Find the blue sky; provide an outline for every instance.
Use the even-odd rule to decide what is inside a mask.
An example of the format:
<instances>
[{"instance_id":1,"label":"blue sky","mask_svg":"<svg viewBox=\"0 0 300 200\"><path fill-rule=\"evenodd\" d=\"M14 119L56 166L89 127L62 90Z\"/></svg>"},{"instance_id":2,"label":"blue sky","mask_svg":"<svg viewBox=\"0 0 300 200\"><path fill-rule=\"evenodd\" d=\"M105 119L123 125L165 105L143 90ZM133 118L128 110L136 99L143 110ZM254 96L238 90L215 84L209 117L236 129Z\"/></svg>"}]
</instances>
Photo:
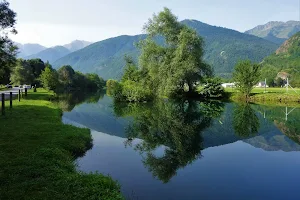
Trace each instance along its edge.
<instances>
[{"instance_id":1,"label":"blue sky","mask_svg":"<svg viewBox=\"0 0 300 200\"><path fill-rule=\"evenodd\" d=\"M47 46L51 46L68 43L76 39L96 42L108 38L124 34L131 35L142 33L142 28L145 22L155 13L159 12L165 7L170 8L175 15L181 20L186 19L195 19L213 25L229 28L243 32L258 25L264 24L270 21L278 21L299 20L299 0L195 0L9 0L10 6L17 14L17 29L19 33L15 36L12 36L12 40L23 43L38 43Z\"/></svg>"}]
</instances>

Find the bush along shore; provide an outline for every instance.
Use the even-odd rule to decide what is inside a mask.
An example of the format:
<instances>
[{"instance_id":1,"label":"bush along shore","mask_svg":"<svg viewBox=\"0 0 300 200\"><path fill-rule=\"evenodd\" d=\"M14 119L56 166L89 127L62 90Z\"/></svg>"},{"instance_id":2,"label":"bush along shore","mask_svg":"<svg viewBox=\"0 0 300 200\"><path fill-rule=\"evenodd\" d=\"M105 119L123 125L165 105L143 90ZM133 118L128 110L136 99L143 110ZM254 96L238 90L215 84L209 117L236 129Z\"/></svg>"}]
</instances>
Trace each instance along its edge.
<instances>
[{"instance_id":1,"label":"bush along shore","mask_svg":"<svg viewBox=\"0 0 300 200\"><path fill-rule=\"evenodd\" d=\"M38 89L38 92L34 93L30 91L27 97L20 102L13 100L13 108L9 110L9 102L6 103L6 111L5 116L0 116L0 125L1 129L0 140L0 199L87 199L123 199L119 185L109 177L97 173L87 174L77 171L74 164L74 159L79 156L84 155L85 151L91 148L92 140L90 132L88 129L79 128L63 124L61 121L62 110L49 100L53 94L42 89Z\"/></svg>"}]
</instances>

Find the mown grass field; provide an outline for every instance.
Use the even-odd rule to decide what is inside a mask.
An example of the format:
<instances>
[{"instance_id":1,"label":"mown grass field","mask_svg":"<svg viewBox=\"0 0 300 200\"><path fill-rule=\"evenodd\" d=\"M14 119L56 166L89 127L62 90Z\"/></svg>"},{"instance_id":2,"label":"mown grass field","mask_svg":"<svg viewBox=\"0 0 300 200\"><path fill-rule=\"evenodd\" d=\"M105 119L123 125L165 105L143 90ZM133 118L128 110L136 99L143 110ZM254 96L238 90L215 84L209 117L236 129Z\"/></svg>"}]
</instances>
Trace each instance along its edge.
<instances>
[{"instance_id":1,"label":"mown grass field","mask_svg":"<svg viewBox=\"0 0 300 200\"><path fill-rule=\"evenodd\" d=\"M282 103L286 104L290 104L291 103L296 104L300 103L300 88L289 88L288 93L286 89L287 88L266 88L266 93L264 88L254 88L252 91L250 99L251 102L260 103L282 104ZM238 101L241 97L240 94L237 89L231 88L226 88L225 91L230 94L230 99L234 101Z\"/></svg>"},{"instance_id":2,"label":"mown grass field","mask_svg":"<svg viewBox=\"0 0 300 200\"><path fill-rule=\"evenodd\" d=\"M266 88L266 93L277 93L286 94L286 93L294 95L292 94L299 94L300 97L300 88L293 88L295 89L290 88L288 89L288 93L286 89L287 88ZM252 94L256 94L265 93L265 88L255 88L252 90ZM239 92L234 88L226 88L225 91L228 92Z\"/></svg>"},{"instance_id":3,"label":"mown grass field","mask_svg":"<svg viewBox=\"0 0 300 200\"><path fill-rule=\"evenodd\" d=\"M6 116L0 116L0 199L6 200L13 199L19 200L22 199L81 199L123 199L121 194L119 185L109 177L104 176L100 174L86 174L76 171L74 163L74 159L83 154L91 147L92 141L89 130L66 125L61 122L62 110L48 100L53 94L39 88L37 94L30 91L27 97L20 102L13 100L13 109L9 110L9 103L6 101Z\"/></svg>"}]
</instances>

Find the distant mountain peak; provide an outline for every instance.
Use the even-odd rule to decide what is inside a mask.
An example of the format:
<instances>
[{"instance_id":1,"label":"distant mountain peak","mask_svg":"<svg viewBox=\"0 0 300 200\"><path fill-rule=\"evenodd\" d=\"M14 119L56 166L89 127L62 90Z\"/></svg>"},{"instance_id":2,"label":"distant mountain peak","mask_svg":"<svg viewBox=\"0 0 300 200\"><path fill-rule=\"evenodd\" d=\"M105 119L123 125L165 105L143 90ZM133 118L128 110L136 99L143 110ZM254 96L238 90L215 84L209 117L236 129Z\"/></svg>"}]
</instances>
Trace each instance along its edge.
<instances>
[{"instance_id":1,"label":"distant mountain peak","mask_svg":"<svg viewBox=\"0 0 300 200\"><path fill-rule=\"evenodd\" d=\"M261 25L254 27L254 28L247 31L245 33L263 38L275 43L280 44L281 44L290 37L296 33L300 31L300 21L297 21L291 20L286 22L278 21L271 21L263 25Z\"/></svg>"},{"instance_id":2,"label":"distant mountain peak","mask_svg":"<svg viewBox=\"0 0 300 200\"><path fill-rule=\"evenodd\" d=\"M79 50L93 43L91 42L90 42L82 40L75 40L70 43L65 45L63 45L63 46L72 52Z\"/></svg>"},{"instance_id":3,"label":"distant mountain peak","mask_svg":"<svg viewBox=\"0 0 300 200\"><path fill-rule=\"evenodd\" d=\"M23 58L30 55L35 54L46 49L47 48L39 44L31 43L22 44L20 43L14 42L17 47L19 48L18 50L19 54L18 52L18 57Z\"/></svg>"}]
</instances>

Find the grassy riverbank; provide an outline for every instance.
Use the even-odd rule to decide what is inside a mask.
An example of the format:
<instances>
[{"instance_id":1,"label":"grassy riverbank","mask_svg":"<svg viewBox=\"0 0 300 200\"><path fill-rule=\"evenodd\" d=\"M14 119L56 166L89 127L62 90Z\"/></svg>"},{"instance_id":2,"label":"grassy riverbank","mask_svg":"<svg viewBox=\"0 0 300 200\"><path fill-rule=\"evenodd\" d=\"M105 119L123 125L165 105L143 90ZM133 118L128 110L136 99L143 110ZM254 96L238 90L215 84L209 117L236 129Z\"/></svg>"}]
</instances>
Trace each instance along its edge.
<instances>
[{"instance_id":1,"label":"grassy riverbank","mask_svg":"<svg viewBox=\"0 0 300 200\"><path fill-rule=\"evenodd\" d=\"M62 110L48 100L52 94L39 88L37 93L29 92L28 97L20 102L14 100L12 111L6 106L6 117L0 116L0 195L0 199L104 199L122 199L118 184L108 177L98 174L86 174L77 172L75 168L74 161L75 157L82 155L91 145L91 140L90 130L78 128L68 125L64 125L61 121Z\"/></svg>"},{"instance_id":2,"label":"grassy riverbank","mask_svg":"<svg viewBox=\"0 0 300 200\"><path fill-rule=\"evenodd\" d=\"M250 101L251 102L263 104L296 104L300 103L300 89L289 89L287 93L286 88L267 88L265 93L265 88L254 88L251 94ZM237 90L232 88L226 88L226 90L225 90L229 95L230 96L230 100L235 101L239 101L243 98Z\"/></svg>"}]
</instances>

